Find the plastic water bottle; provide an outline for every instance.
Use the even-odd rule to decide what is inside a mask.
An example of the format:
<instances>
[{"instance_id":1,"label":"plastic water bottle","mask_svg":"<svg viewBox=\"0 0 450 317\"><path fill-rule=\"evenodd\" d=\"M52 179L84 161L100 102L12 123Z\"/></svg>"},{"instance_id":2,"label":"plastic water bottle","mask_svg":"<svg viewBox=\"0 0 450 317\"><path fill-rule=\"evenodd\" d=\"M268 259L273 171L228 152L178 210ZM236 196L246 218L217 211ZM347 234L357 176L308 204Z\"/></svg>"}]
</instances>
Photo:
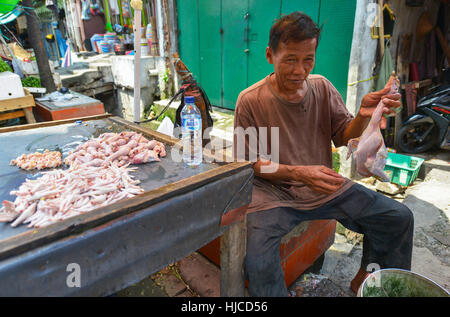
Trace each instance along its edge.
<instances>
[{"instance_id":1,"label":"plastic water bottle","mask_svg":"<svg viewBox=\"0 0 450 317\"><path fill-rule=\"evenodd\" d=\"M202 160L202 123L200 111L198 109L195 104L195 96L185 96L185 105L182 110L181 114L182 130L183 158L183 160L187 166L191 167L195 167L201 164Z\"/></svg>"}]
</instances>

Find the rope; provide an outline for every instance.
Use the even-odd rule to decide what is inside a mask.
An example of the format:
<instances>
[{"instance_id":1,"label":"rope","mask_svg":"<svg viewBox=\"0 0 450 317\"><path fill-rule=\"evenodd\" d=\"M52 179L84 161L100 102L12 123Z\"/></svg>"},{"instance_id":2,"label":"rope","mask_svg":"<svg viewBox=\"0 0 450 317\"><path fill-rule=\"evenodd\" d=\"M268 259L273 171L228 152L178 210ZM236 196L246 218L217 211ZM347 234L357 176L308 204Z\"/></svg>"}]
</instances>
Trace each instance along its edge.
<instances>
[{"instance_id":1,"label":"rope","mask_svg":"<svg viewBox=\"0 0 450 317\"><path fill-rule=\"evenodd\" d=\"M357 84L360 83L372 80L378 77L378 75L374 75L376 76L373 76L369 78L353 82L348 84L348 86L352 86Z\"/></svg>"},{"instance_id":2,"label":"rope","mask_svg":"<svg viewBox=\"0 0 450 317\"><path fill-rule=\"evenodd\" d=\"M0 28L0 35L7 40L10 41L10 39L5 35L3 33Z\"/></svg>"},{"instance_id":3,"label":"rope","mask_svg":"<svg viewBox=\"0 0 450 317\"><path fill-rule=\"evenodd\" d=\"M174 95L165 107L158 116L157 116L153 118L138 122L139 123L145 123L153 121L159 119L159 118L169 107L174 100L180 95L186 91L187 87L183 87L185 86L181 87L179 91Z\"/></svg>"}]
</instances>

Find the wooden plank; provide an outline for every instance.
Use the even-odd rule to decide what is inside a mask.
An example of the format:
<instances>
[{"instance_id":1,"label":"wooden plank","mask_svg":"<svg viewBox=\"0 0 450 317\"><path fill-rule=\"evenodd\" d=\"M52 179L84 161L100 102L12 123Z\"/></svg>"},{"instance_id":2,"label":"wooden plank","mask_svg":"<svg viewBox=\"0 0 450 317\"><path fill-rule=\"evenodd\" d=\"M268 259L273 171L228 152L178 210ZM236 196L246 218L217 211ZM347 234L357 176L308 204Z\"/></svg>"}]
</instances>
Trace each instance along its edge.
<instances>
[{"instance_id":1,"label":"wooden plank","mask_svg":"<svg viewBox=\"0 0 450 317\"><path fill-rule=\"evenodd\" d=\"M430 86L432 83L432 79L424 79L426 80L411 82L407 84L412 84L413 84L413 88L420 89L418 88L422 88L426 86ZM403 89L405 89L406 85L406 84L402 84L401 87Z\"/></svg>"},{"instance_id":2,"label":"wooden plank","mask_svg":"<svg viewBox=\"0 0 450 317\"><path fill-rule=\"evenodd\" d=\"M0 111L5 111L19 109L23 108L34 107L35 105L34 99L32 95L28 95L23 97L7 99L5 100L0 100Z\"/></svg>"},{"instance_id":3,"label":"wooden plank","mask_svg":"<svg viewBox=\"0 0 450 317\"><path fill-rule=\"evenodd\" d=\"M0 128L0 133L10 132L24 130L39 128L64 124L75 122L79 120L86 121L94 120L98 120L110 117L113 115L106 113L102 115L99 115L91 116L61 120L42 122L24 125L20 125L2 128Z\"/></svg>"},{"instance_id":4,"label":"wooden plank","mask_svg":"<svg viewBox=\"0 0 450 317\"><path fill-rule=\"evenodd\" d=\"M10 112L2 114L0 114L0 120L5 120L17 118L25 116L25 114L23 110L19 110L21 111Z\"/></svg>"},{"instance_id":5,"label":"wooden plank","mask_svg":"<svg viewBox=\"0 0 450 317\"><path fill-rule=\"evenodd\" d=\"M125 119L119 117L113 116L115 117L110 117L109 120L126 126L138 132L142 133L146 135L150 135L156 139L156 140L172 146L176 144L179 140L179 139L171 137L165 134L146 128L144 128L133 122L125 120Z\"/></svg>"},{"instance_id":6,"label":"wooden plank","mask_svg":"<svg viewBox=\"0 0 450 317\"><path fill-rule=\"evenodd\" d=\"M245 291L244 262L246 252L246 216L244 220L230 225L227 231L221 236L220 245L220 281L220 297L245 297Z\"/></svg>"}]
</instances>

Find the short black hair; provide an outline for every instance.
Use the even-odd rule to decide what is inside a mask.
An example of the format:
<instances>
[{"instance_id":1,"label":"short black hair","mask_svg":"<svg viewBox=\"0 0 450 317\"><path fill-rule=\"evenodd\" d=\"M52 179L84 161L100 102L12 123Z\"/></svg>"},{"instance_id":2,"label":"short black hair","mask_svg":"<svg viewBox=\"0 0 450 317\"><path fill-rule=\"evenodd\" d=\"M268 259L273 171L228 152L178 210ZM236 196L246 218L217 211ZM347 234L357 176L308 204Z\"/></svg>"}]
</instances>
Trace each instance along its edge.
<instances>
[{"instance_id":1,"label":"short black hair","mask_svg":"<svg viewBox=\"0 0 450 317\"><path fill-rule=\"evenodd\" d=\"M311 17L300 11L296 11L286 15L285 15L276 20L276 21L271 28L269 36L269 46L272 50L275 53L280 41L287 44L290 41L303 41L303 40L316 38L318 44L321 30Z\"/></svg>"}]
</instances>

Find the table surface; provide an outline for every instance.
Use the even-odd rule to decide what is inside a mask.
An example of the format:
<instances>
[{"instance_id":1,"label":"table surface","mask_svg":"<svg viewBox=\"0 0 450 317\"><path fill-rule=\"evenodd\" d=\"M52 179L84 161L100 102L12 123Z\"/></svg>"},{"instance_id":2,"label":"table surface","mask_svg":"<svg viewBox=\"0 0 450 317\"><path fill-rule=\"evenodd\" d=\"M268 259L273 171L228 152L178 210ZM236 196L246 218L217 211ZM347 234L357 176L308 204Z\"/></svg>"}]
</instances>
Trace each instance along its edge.
<instances>
[{"instance_id":1,"label":"table surface","mask_svg":"<svg viewBox=\"0 0 450 317\"><path fill-rule=\"evenodd\" d=\"M108 120L95 120L78 123L72 123L29 130L22 130L0 134L0 201L7 200L14 201L17 196L9 195L11 191L17 189L27 179L36 179L43 175L40 171L27 171L8 164L11 160L25 153L43 152L46 148L52 151L60 151L63 155L63 159L79 145L106 132L119 132L127 130L127 127ZM134 166L139 168L130 174L141 181L140 185L146 192L160 187L212 169L219 165L212 163L204 163L197 168L186 168L182 162L174 162L170 157L172 146L166 145L166 151L168 155L159 162L153 162ZM30 230L24 225L13 228L7 223L0 223L0 240Z\"/></svg>"},{"instance_id":2,"label":"table surface","mask_svg":"<svg viewBox=\"0 0 450 317\"><path fill-rule=\"evenodd\" d=\"M31 230L22 225L12 229L7 223L0 224L0 285L9 285L0 289L0 296L97 296L108 295L139 281L160 269L190 254L221 235L223 240L222 246L221 293L225 296L244 296L244 282L242 267L245 254L245 231L240 222L220 227L221 217L226 213L249 204L251 197L253 171L250 163L204 163L197 169L186 168L182 162L170 160L171 144L166 144L167 157L160 161L139 165L134 174L140 181L145 193L93 211L38 230ZM48 126L0 133L0 199L15 200L8 192L17 188L27 178L38 178L42 172L23 171L9 164L10 160L22 154L48 149L61 151L64 157L81 143L104 132L117 132L133 129L131 125L124 124L124 119L85 120L81 123L52 123ZM68 263L78 263L83 271L81 288L68 288L66 284ZM133 130L144 132L145 128ZM151 133L145 137L151 138Z\"/></svg>"}]
</instances>

